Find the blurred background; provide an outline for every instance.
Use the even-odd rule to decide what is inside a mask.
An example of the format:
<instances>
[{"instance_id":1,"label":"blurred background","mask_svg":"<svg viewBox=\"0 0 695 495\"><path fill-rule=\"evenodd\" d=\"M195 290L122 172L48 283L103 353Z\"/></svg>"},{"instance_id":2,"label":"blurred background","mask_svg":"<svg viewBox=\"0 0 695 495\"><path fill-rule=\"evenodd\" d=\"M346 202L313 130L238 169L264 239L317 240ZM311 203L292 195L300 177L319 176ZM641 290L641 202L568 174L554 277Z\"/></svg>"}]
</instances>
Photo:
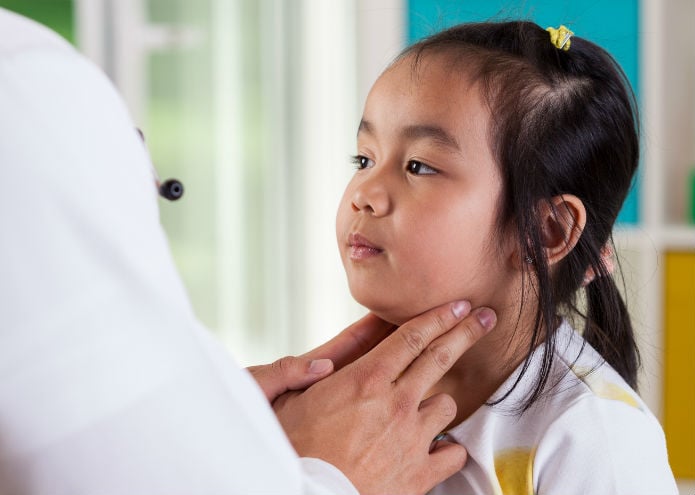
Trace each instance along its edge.
<instances>
[{"instance_id":1,"label":"blurred background","mask_svg":"<svg viewBox=\"0 0 695 495\"><path fill-rule=\"evenodd\" d=\"M517 17L530 18L543 26L564 24L610 51L620 61L638 96L643 120L643 157L640 174L621 214L615 240L624 271L625 292L638 330L644 365L640 381L642 395L665 426L673 470L681 480L682 494L695 494L695 452L695 91L695 2L688 0L542 1L456 0L0 0L0 5L33 18L58 31L105 71L124 97L136 124L142 129L160 178L177 177L187 189L179 203L160 202L161 216L175 258L199 318L219 336L243 366L271 361L283 355L300 353L325 340L366 312L350 299L334 238L334 216L342 191L353 171L350 160L364 97L381 70L407 44L456 22Z\"/></svg>"}]
</instances>

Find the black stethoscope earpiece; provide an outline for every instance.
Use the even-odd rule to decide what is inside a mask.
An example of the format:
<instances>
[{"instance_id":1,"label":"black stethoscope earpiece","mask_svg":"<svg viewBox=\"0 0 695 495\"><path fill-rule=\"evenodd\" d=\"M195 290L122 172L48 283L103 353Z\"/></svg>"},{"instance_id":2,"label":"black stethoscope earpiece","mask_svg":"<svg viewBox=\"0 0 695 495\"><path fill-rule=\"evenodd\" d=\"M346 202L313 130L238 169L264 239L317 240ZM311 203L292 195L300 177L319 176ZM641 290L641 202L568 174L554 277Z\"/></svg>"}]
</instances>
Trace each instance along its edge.
<instances>
[{"instance_id":1,"label":"black stethoscope earpiece","mask_svg":"<svg viewBox=\"0 0 695 495\"><path fill-rule=\"evenodd\" d=\"M183 196L184 190L184 186L179 180L175 179L169 179L160 184L158 191L160 196L171 201L175 201L179 199Z\"/></svg>"},{"instance_id":2,"label":"black stethoscope earpiece","mask_svg":"<svg viewBox=\"0 0 695 495\"><path fill-rule=\"evenodd\" d=\"M181 181L172 178L162 182L160 181L156 170L153 164L150 163L159 195L164 198L171 201L175 201L181 198L184 193L184 187ZM136 127L136 130L143 144L145 144L145 137L143 131Z\"/></svg>"}]
</instances>

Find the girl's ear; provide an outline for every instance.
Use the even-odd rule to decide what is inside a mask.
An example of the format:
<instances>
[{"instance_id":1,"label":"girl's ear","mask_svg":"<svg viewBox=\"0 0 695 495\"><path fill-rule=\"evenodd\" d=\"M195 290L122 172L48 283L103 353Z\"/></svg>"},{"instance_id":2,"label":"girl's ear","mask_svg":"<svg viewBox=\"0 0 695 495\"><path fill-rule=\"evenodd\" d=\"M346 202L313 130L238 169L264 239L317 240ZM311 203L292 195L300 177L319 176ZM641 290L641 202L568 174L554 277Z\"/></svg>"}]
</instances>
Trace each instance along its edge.
<instances>
[{"instance_id":1,"label":"girl's ear","mask_svg":"<svg viewBox=\"0 0 695 495\"><path fill-rule=\"evenodd\" d=\"M581 235L586 222L586 211L582 201L574 195L565 194L553 197L548 203L542 204L540 209L541 213L542 241L546 256L548 266L552 266L564 258L576 245Z\"/></svg>"}]
</instances>

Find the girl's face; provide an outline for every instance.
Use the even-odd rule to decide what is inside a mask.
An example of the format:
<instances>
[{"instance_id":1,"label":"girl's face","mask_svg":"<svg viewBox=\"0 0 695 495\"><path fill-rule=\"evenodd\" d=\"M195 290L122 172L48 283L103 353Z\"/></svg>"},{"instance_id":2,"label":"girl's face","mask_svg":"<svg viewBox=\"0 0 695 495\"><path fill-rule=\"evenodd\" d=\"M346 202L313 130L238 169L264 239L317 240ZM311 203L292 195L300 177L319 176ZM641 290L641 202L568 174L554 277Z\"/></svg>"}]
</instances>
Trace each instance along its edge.
<instances>
[{"instance_id":1,"label":"girl's face","mask_svg":"<svg viewBox=\"0 0 695 495\"><path fill-rule=\"evenodd\" d=\"M489 112L477 88L457 71L449 68L441 56L426 55L414 73L411 58L405 58L384 73L371 89L358 130L356 172L345 191L337 214L337 235L341 256L353 297L385 320L399 324L432 307L457 299L468 299L474 306L483 304L501 309L508 302L506 286L513 274L513 243L500 239L495 227L502 184L499 172L488 145Z\"/></svg>"}]
</instances>

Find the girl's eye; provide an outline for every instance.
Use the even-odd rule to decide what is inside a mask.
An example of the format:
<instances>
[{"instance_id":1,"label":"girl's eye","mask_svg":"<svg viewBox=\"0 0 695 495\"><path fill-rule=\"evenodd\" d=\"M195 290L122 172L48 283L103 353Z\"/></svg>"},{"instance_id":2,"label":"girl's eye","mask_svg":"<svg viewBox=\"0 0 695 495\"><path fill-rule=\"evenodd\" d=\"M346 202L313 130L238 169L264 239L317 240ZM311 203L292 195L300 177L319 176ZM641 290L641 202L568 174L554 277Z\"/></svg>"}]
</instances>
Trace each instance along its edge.
<instances>
[{"instance_id":1,"label":"girl's eye","mask_svg":"<svg viewBox=\"0 0 695 495\"><path fill-rule=\"evenodd\" d=\"M425 164L418 161L412 160L407 163L407 171L415 175L429 175L438 174L437 170L436 170Z\"/></svg>"},{"instance_id":2,"label":"girl's eye","mask_svg":"<svg viewBox=\"0 0 695 495\"><path fill-rule=\"evenodd\" d=\"M358 171L359 170L370 168L374 165L374 161L364 156L360 155L355 155L357 156L352 157L352 161Z\"/></svg>"}]
</instances>

